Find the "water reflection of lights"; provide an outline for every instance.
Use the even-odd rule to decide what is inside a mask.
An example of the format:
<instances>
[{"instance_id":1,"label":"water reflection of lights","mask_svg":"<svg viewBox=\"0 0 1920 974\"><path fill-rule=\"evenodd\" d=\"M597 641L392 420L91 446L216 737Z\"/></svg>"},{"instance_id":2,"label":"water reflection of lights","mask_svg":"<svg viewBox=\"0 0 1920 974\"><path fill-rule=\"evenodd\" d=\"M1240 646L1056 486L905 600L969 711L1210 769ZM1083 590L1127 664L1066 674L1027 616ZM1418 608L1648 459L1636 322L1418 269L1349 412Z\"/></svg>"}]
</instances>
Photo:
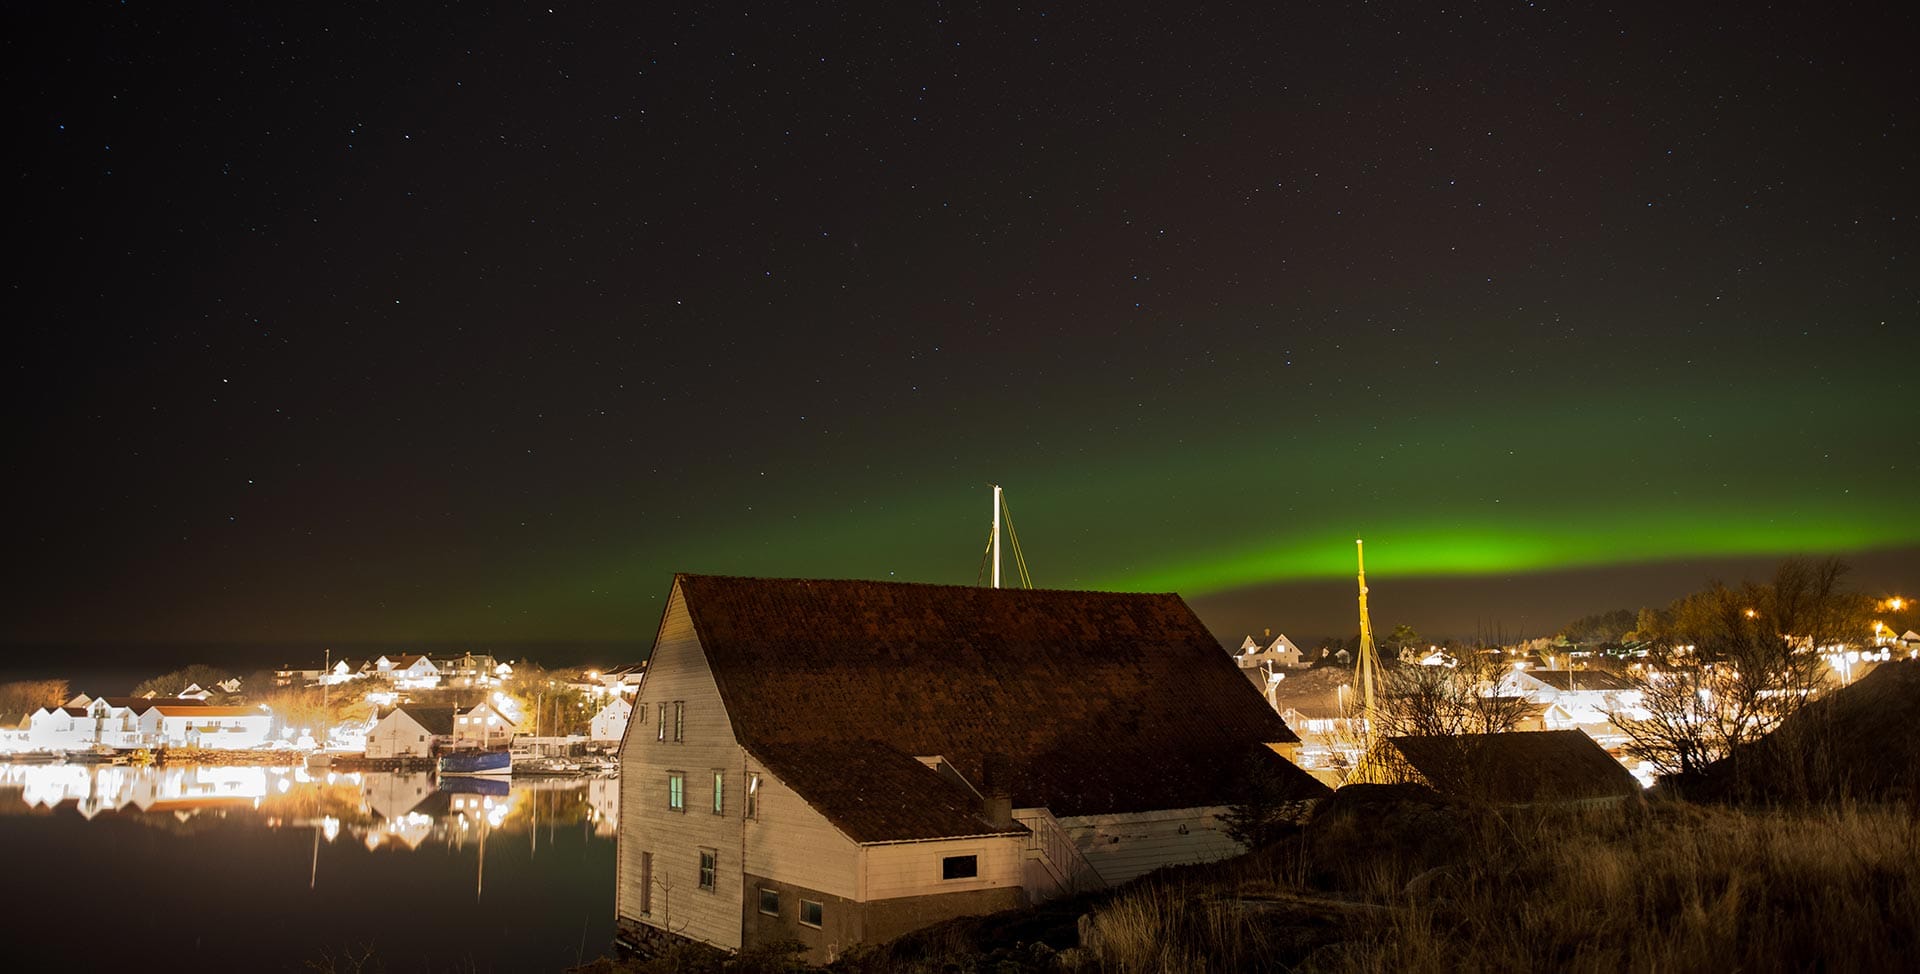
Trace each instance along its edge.
<instances>
[{"instance_id":1,"label":"water reflection of lights","mask_svg":"<svg viewBox=\"0 0 1920 974\"><path fill-rule=\"evenodd\" d=\"M314 774L301 767L145 767L53 764L0 766L0 804L18 800L31 808L72 809L88 819L105 812L164 814L182 821L204 813L273 828L303 828L334 842L345 832L372 848L418 849L426 841L462 845L494 831L522 828L535 818L543 828L551 821L572 821L601 836L618 814L611 801L617 794L617 780L531 783L451 782L447 791L430 774L383 772ZM535 793L541 801L536 814L531 808Z\"/></svg>"}]
</instances>

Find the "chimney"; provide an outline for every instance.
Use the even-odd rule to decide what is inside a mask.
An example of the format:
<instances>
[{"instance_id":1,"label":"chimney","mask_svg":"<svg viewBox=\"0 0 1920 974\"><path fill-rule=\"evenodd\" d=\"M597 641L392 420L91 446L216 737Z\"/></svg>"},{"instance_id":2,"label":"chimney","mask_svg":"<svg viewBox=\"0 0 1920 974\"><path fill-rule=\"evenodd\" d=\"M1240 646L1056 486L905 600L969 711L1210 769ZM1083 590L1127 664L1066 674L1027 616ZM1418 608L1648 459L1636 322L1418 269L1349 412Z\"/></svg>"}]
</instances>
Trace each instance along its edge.
<instances>
[{"instance_id":1,"label":"chimney","mask_svg":"<svg viewBox=\"0 0 1920 974\"><path fill-rule=\"evenodd\" d=\"M1013 821L1011 796L1004 794L990 794L982 801L982 818L999 830L1011 828Z\"/></svg>"},{"instance_id":2,"label":"chimney","mask_svg":"<svg viewBox=\"0 0 1920 974\"><path fill-rule=\"evenodd\" d=\"M982 757L981 786L978 793L982 796L981 807L982 818L996 828L1010 828L1012 824L1012 801L1010 793L1004 783L1005 756L996 752L989 752Z\"/></svg>"}]
</instances>

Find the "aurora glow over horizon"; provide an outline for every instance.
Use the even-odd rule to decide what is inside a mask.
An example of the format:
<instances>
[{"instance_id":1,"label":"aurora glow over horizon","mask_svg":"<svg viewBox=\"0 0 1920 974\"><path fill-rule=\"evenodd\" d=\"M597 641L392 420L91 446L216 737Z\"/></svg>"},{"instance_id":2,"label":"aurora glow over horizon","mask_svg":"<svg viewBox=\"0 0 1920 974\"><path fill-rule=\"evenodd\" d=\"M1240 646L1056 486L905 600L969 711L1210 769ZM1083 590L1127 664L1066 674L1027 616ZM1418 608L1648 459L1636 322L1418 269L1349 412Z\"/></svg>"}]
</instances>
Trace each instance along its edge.
<instances>
[{"instance_id":1,"label":"aurora glow over horizon","mask_svg":"<svg viewBox=\"0 0 1920 974\"><path fill-rule=\"evenodd\" d=\"M1660 593L1614 587L1642 566L1791 554L1920 553L1920 247L1910 23L1787 21L1775 12L1439 11L1411 3L1392 10L1276 9L1244 20L1150 8L998 13L790 6L727 19L704 11L373 12L345 27L323 9L232 16L168 9L14 11L13 36L49 38L23 76L22 220L38 256L13 268L8 320L23 323L8 387L18 502L4 532L12 597L0 641L648 639L673 571L975 583L987 532L987 484L1003 484L1037 585L1181 592L1215 625L1344 626L1355 537L1363 537L1389 624L1408 579L1485 580L1465 617L1559 613L1507 591L1513 579L1605 568L1564 584L1565 605L1597 611Z\"/></svg>"}]
</instances>

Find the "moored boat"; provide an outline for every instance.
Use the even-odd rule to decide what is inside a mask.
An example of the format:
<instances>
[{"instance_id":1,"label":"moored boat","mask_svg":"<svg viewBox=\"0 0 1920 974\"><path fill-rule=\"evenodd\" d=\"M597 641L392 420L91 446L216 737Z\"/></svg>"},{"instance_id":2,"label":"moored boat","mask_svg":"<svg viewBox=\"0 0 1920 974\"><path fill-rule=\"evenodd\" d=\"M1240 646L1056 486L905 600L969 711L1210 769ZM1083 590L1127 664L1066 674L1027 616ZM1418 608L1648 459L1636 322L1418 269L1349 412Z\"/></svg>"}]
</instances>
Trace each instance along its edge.
<instances>
[{"instance_id":1,"label":"moored boat","mask_svg":"<svg viewBox=\"0 0 1920 974\"><path fill-rule=\"evenodd\" d=\"M511 755L506 750L493 751L464 751L447 753L441 756L438 763L439 774L446 775L506 776L511 774L512 768Z\"/></svg>"}]
</instances>

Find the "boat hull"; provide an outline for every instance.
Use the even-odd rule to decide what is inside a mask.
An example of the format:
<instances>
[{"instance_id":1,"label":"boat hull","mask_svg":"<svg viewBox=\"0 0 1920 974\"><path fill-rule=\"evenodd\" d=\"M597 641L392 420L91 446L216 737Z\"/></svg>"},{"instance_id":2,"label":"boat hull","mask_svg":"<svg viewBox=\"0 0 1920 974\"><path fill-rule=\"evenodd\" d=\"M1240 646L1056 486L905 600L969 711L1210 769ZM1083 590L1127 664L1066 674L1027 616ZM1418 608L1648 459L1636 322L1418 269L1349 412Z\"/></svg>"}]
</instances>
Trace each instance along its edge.
<instances>
[{"instance_id":1,"label":"boat hull","mask_svg":"<svg viewBox=\"0 0 1920 974\"><path fill-rule=\"evenodd\" d=\"M439 773L443 775L487 776L507 776L511 774L511 756L507 751L453 752L442 756L438 763Z\"/></svg>"}]
</instances>

